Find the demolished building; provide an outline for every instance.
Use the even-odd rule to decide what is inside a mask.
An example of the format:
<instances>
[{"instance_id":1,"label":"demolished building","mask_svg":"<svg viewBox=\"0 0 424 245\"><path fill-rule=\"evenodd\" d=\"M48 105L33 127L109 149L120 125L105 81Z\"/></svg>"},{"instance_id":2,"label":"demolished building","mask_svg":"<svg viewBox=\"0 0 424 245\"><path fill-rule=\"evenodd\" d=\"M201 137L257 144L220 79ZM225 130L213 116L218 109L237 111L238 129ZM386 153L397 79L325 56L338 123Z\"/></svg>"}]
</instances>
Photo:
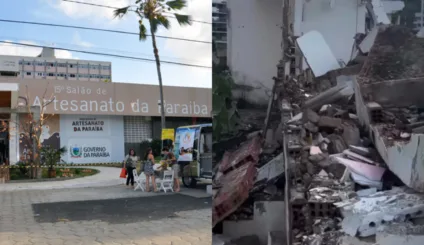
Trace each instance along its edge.
<instances>
[{"instance_id":1,"label":"demolished building","mask_svg":"<svg viewBox=\"0 0 424 245\"><path fill-rule=\"evenodd\" d=\"M354 244L417 244L424 235L424 227L422 223L424 216L424 150L422 139L424 132L424 113L420 90L424 72L424 65L420 58L423 53L424 41L416 36L410 29L401 26L377 25L365 35L355 37L356 57L344 66L338 66L337 59L331 55L325 56L332 60L322 67L323 59L308 59L307 55L317 55L304 48L311 46L307 38L324 39L315 33L306 33L296 41L315 77L311 83L311 77L295 74L287 77L287 63L280 62L277 81L284 81L281 95L278 89L270 104L281 114L281 122L257 135L263 143L248 154L233 161L231 171L218 170L217 179L221 178L234 186L223 191L223 186L215 185L215 196L232 210L214 220L214 225L222 224L227 240L222 237L222 244L244 244L246 237L253 236L257 238L253 244L343 245ZM253 170L243 177L230 172L249 167ZM374 15L382 16L378 4L374 2ZM286 237L291 235L293 243L287 243ZM252 145L254 141L251 137L245 144ZM239 241L230 235L242 237ZM279 213L278 217L269 213ZM243 193L235 191L242 188Z\"/></svg>"},{"instance_id":2,"label":"demolished building","mask_svg":"<svg viewBox=\"0 0 424 245\"><path fill-rule=\"evenodd\" d=\"M424 52L424 40L416 37L412 31L406 28L393 26L391 27L381 27L378 34L359 75L354 81L355 91L356 110L360 123L368 129L369 135L387 166L408 186L420 192L424 192L424 109L424 98L420 92L424 83L424 63L422 59Z\"/></svg>"}]
</instances>

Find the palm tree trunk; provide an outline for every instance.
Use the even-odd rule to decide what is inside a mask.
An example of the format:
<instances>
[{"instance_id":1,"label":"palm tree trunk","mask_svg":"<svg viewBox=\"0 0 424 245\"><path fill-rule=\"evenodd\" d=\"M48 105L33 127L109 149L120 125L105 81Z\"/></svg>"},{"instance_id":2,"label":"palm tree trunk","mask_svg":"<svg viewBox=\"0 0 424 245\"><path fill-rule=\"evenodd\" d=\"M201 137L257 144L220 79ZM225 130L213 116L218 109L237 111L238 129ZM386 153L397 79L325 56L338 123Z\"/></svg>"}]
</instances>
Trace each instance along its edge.
<instances>
[{"instance_id":1,"label":"palm tree trunk","mask_svg":"<svg viewBox=\"0 0 424 245\"><path fill-rule=\"evenodd\" d=\"M160 61L157 46L156 41L155 34L152 30L152 26L150 23L150 29L152 41L153 48L156 64L157 71L159 83L160 94L161 114L161 125L162 129L166 128L165 121L165 111L164 107L165 107L163 96L163 89L161 72L160 65Z\"/></svg>"}]
</instances>

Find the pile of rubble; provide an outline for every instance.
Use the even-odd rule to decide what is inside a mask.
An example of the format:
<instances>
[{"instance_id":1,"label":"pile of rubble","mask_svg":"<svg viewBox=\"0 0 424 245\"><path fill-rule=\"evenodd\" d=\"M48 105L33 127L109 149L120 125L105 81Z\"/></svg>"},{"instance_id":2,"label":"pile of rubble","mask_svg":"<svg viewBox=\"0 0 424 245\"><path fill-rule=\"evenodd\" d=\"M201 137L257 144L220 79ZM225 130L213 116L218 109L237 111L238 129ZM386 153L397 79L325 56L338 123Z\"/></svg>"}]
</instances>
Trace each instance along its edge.
<instances>
[{"instance_id":1,"label":"pile of rubble","mask_svg":"<svg viewBox=\"0 0 424 245\"><path fill-rule=\"evenodd\" d=\"M245 220L255 222L267 232L266 236L258 231L251 243L240 243L235 240L221 238L223 244L267 244L286 244L284 229L290 229L293 244L302 245L421 244L419 239L424 239L424 195L416 191L424 188L419 179L424 173L414 173L412 169L406 170L408 175L399 176L387 160L391 157L384 153L386 148L375 146L380 134L386 146L395 146L401 152L403 143L408 143L415 134L424 134L424 110L418 105L395 106L396 101L389 101L384 107L372 101L378 96L384 102L383 96L371 92L361 85L407 77L416 78L423 75L424 67L412 53L424 46L403 27L383 27L376 36L375 46L361 62L354 62L355 69L348 67L338 70L330 82L334 86L319 94L308 91L313 97L305 96L306 85L299 80L290 79L285 88L293 98L286 99L280 98L281 120L267 132L251 134L238 150L225 153L214 178L213 226L224 222ZM270 225L262 220L264 201L278 202L282 200L291 208L291 217L285 217L280 209L278 219L291 219L291 227L283 227L285 222L269 221ZM366 101L369 119L367 119L358 103ZM415 159L422 150L417 149L412 164L416 169L420 162ZM244 242L249 233L238 232ZM328 79L316 79L315 83L328 83ZM290 189L289 195L283 192L287 182ZM399 57L399 50L403 51L404 57ZM384 72L389 66L393 72ZM288 146L284 157L284 144ZM286 120L287 114L295 115ZM350 74L356 69L359 74ZM360 77L360 86L355 80ZM412 183L405 182L410 177ZM379 136L374 135L374 128Z\"/></svg>"}]
</instances>

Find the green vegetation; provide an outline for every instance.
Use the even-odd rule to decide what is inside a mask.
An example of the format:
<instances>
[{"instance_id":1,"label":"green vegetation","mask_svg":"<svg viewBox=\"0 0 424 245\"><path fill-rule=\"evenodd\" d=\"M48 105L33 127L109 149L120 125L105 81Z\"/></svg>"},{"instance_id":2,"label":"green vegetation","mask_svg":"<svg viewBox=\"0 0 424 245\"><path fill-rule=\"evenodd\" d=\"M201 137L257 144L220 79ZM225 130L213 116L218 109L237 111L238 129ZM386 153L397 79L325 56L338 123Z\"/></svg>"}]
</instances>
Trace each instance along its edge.
<instances>
[{"instance_id":1,"label":"green vegetation","mask_svg":"<svg viewBox=\"0 0 424 245\"><path fill-rule=\"evenodd\" d=\"M236 105L237 105L237 102L233 100L232 93L232 89L235 85L231 75L224 71L217 73L216 74L214 69L213 80L213 96L212 94L213 106L212 104L213 110L212 112L213 116L213 137L214 141L219 141L223 135L234 131L239 120L239 116Z\"/></svg>"},{"instance_id":2,"label":"green vegetation","mask_svg":"<svg viewBox=\"0 0 424 245\"><path fill-rule=\"evenodd\" d=\"M131 5L123 8L117 9L114 12L115 17L123 18L128 12L132 12L136 14L138 20L139 32L139 41L145 41L148 35L147 27L148 27L152 41L153 51L156 63L157 72L160 90L160 97L161 105L164 105L162 79L160 64L159 53L156 40L156 34L160 26L166 29L171 29L170 18L175 18L180 26L191 25L191 18L189 15L179 14L178 12L187 7L187 0L136 0L135 5ZM161 106L161 124L162 128L165 128L165 115L164 106ZM147 19L147 23L143 22Z\"/></svg>"},{"instance_id":3,"label":"green vegetation","mask_svg":"<svg viewBox=\"0 0 424 245\"><path fill-rule=\"evenodd\" d=\"M85 168L54 168L56 171L56 179L73 178L77 178L89 176L99 173L99 171L95 169ZM21 167L17 167L15 168L11 168L10 171L10 179L13 180L27 180L31 179L29 173L28 168ZM49 179L48 168L43 168L42 171L42 179Z\"/></svg>"}]
</instances>

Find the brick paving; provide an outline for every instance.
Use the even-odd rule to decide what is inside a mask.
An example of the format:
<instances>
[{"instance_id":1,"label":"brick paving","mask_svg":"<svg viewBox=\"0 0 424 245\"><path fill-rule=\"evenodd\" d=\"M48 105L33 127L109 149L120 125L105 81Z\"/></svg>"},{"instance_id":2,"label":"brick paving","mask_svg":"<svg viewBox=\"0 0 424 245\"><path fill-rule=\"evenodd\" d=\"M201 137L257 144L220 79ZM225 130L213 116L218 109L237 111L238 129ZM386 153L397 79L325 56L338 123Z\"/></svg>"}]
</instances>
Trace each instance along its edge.
<instances>
[{"instance_id":1,"label":"brick paving","mask_svg":"<svg viewBox=\"0 0 424 245\"><path fill-rule=\"evenodd\" d=\"M148 217L137 222L105 222L100 219L72 221L72 217L60 218L55 222L40 223L36 221L39 214L33 212L32 204L63 202L71 202L87 200L104 200L104 206L108 205L109 201L125 198L140 198L140 204L144 201L143 205L148 205L149 197L154 196L167 195L167 201L180 194L163 194L147 193L126 189L122 186L112 186L114 187L80 188L53 190L25 190L0 192L0 245L65 245L69 244L76 245L95 245L99 244L110 245L208 245L212 243L211 231L211 207L194 210L176 211L172 215L159 219L152 219ZM193 196L193 189L186 192ZM119 213L119 206L115 212ZM173 205L171 200L168 205ZM201 192L205 190L194 190Z\"/></svg>"}]
</instances>

